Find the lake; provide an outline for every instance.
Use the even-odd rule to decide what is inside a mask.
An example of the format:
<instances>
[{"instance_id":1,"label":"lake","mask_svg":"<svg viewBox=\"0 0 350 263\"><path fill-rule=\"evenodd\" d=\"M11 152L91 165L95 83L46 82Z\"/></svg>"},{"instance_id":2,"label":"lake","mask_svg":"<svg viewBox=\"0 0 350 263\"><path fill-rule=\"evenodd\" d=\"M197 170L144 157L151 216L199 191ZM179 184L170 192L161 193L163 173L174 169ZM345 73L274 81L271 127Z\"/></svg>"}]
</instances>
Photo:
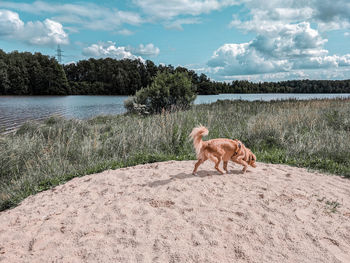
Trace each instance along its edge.
<instances>
[{"instance_id":1,"label":"lake","mask_svg":"<svg viewBox=\"0 0 350 263\"><path fill-rule=\"evenodd\" d=\"M120 114L125 112L123 103L127 96L0 96L0 132L5 132L13 130L29 120L41 120L53 115L61 116L68 118L86 119L97 115ZM341 94L230 94L208 95L198 95L195 104L211 103L216 101L225 99L236 100L245 100L249 101L260 100L267 101L279 99L288 99L293 98L303 100L329 98L350 97L350 94Z\"/></svg>"}]
</instances>

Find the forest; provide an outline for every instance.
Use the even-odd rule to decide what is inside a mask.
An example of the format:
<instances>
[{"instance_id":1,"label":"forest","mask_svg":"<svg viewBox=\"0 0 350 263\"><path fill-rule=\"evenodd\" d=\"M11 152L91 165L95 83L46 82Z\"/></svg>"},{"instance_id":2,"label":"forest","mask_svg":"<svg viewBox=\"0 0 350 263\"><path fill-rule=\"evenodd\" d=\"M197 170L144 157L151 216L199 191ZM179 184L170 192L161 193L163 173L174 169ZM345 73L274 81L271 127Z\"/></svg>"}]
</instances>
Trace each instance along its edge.
<instances>
[{"instance_id":1,"label":"forest","mask_svg":"<svg viewBox=\"0 0 350 263\"><path fill-rule=\"evenodd\" d=\"M61 65L55 58L38 53L22 52L17 51L6 53L0 49L0 95L133 95L137 91L150 85L158 72L184 72L188 74L199 95L204 95L224 93L350 93L350 80L292 80L277 82L251 82L244 80L235 80L230 83L213 81L204 74L198 75L195 71L182 67L174 67L170 65L157 65L149 60L144 61L127 59L119 60L110 58L81 60L76 63Z\"/></svg>"}]
</instances>

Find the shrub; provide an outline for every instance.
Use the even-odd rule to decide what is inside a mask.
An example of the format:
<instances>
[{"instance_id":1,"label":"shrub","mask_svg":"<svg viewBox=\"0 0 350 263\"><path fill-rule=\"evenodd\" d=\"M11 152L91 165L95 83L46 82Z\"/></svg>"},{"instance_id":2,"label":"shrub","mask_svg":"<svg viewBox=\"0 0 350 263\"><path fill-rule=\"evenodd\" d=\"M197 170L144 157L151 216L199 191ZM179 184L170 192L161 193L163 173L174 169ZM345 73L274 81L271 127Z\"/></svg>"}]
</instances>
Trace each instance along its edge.
<instances>
[{"instance_id":1,"label":"shrub","mask_svg":"<svg viewBox=\"0 0 350 263\"><path fill-rule=\"evenodd\" d=\"M151 85L136 92L135 96L132 97L125 101L124 105L128 112L133 112L145 114L152 113L158 113L163 110L182 109L189 109L196 97L196 92L191 80L187 73L183 72L167 73L169 72L159 72L154 79Z\"/></svg>"}]
</instances>

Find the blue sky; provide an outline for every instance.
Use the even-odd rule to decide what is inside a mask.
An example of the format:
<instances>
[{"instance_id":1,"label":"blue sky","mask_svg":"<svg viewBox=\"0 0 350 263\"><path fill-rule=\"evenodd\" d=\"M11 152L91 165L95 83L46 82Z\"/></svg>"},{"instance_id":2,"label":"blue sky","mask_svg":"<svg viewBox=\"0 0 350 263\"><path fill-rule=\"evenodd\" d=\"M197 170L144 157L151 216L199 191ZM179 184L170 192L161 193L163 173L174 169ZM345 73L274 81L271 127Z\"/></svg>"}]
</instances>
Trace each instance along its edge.
<instances>
[{"instance_id":1,"label":"blue sky","mask_svg":"<svg viewBox=\"0 0 350 263\"><path fill-rule=\"evenodd\" d=\"M64 51L63 63L77 62L82 59L108 57L119 59L128 58L150 59L156 63L170 64L174 66L183 66L205 74L217 81L230 81L238 79L245 79L253 81L277 81L291 79L350 79L350 0L344 0L212 0L173 0L161 1L157 0L61 1L4 1L0 0L0 48L7 52L15 50L37 52L53 56L58 43Z\"/></svg>"}]
</instances>

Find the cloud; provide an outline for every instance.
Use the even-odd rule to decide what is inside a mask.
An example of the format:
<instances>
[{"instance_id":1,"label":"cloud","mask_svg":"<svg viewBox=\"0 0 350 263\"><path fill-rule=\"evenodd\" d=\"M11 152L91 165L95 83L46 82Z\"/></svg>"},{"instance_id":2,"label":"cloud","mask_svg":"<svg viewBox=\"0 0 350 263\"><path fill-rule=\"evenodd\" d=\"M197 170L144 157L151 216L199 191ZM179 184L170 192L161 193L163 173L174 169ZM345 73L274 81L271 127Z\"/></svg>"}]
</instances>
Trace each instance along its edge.
<instances>
[{"instance_id":1,"label":"cloud","mask_svg":"<svg viewBox=\"0 0 350 263\"><path fill-rule=\"evenodd\" d=\"M265 73L283 71L287 70L290 66L287 60L277 59L274 60L261 55L261 53L252 46L252 42L247 43L239 44L225 44L215 51L212 57L208 62L208 66L216 69L216 73L222 75L231 75L252 74Z\"/></svg>"},{"instance_id":2,"label":"cloud","mask_svg":"<svg viewBox=\"0 0 350 263\"><path fill-rule=\"evenodd\" d=\"M39 45L50 46L60 44L68 44L69 42L68 34L64 31L63 26L59 23L55 21L46 18L43 22L39 21L30 22L24 23L19 17L18 13L13 12L8 10L0 10L0 37L7 39L11 39L21 41L21 42L33 45Z\"/></svg>"},{"instance_id":3,"label":"cloud","mask_svg":"<svg viewBox=\"0 0 350 263\"><path fill-rule=\"evenodd\" d=\"M78 26L81 28L85 28L95 30L113 31L119 28L124 24L137 25L141 24L143 21L139 14L134 12L128 12L116 9L117 8L109 8L91 3L75 4L57 4L40 1L36 1L30 4L21 2L17 3L13 2L0 1L0 7L16 10L33 14L50 14L52 15L51 19L65 24Z\"/></svg>"},{"instance_id":4,"label":"cloud","mask_svg":"<svg viewBox=\"0 0 350 263\"><path fill-rule=\"evenodd\" d=\"M282 72L262 74L245 75L223 76L217 76L217 80L229 82L236 80L248 80L253 82L270 81L274 82L278 81L282 81L294 79L317 79L315 80L324 79L347 79L350 73L350 69L348 68L337 68L330 70L331 69L303 70L293 70L286 72Z\"/></svg>"},{"instance_id":5,"label":"cloud","mask_svg":"<svg viewBox=\"0 0 350 263\"><path fill-rule=\"evenodd\" d=\"M324 0L322 1L314 1L315 7L314 5L315 13L314 19L319 22L320 30L331 30L343 28L350 28L350 2L347 0Z\"/></svg>"},{"instance_id":6,"label":"cloud","mask_svg":"<svg viewBox=\"0 0 350 263\"><path fill-rule=\"evenodd\" d=\"M323 48L327 40L322 37L317 30L311 28L309 23L305 22L295 24L286 24L276 23L272 26L264 28L259 28L259 34L251 41L247 43L237 44L225 44L214 51L213 55L207 64L213 71L217 75L223 76L246 75L269 73L288 72L295 70L312 69L330 69L350 66L350 54L341 56L335 55L329 56L327 50Z\"/></svg>"},{"instance_id":7,"label":"cloud","mask_svg":"<svg viewBox=\"0 0 350 263\"><path fill-rule=\"evenodd\" d=\"M167 30L168 29L183 31L183 25L196 24L201 23L200 15L204 14L208 14L214 11L222 10L223 8L239 4L241 2L238 0L173 0L168 1L148 0L133 0L132 2L139 7L146 18L147 22L161 22Z\"/></svg>"},{"instance_id":8,"label":"cloud","mask_svg":"<svg viewBox=\"0 0 350 263\"><path fill-rule=\"evenodd\" d=\"M22 39L32 44L39 45L46 45L65 44L69 43L68 39L68 35L64 32L63 27L60 23L54 21L49 19L45 19L44 22L36 21L38 22L28 22L25 26L23 32L20 32Z\"/></svg>"},{"instance_id":9,"label":"cloud","mask_svg":"<svg viewBox=\"0 0 350 263\"><path fill-rule=\"evenodd\" d=\"M323 31L335 30L339 29L350 28L350 2L347 0L325 0L321 1L317 0L306 0L302 1L296 0L279 0L267 1L262 5L260 0L242 0L241 2L249 11L245 19L234 18L230 25L243 29L254 31L259 31L260 28L264 28L275 25L273 23L294 23L307 22L317 24L318 30Z\"/></svg>"},{"instance_id":10,"label":"cloud","mask_svg":"<svg viewBox=\"0 0 350 263\"><path fill-rule=\"evenodd\" d=\"M132 35L135 33L127 29L123 29L118 31L117 30L117 34L128 36Z\"/></svg>"},{"instance_id":11,"label":"cloud","mask_svg":"<svg viewBox=\"0 0 350 263\"><path fill-rule=\"evenodd\" d=\"M109 57L117 59L136 59L141 58L134 55L129 51L128 51L126 47L117 47L114 42L109 41L107 42L100 42L97 44L92 44L92 45L88 47L83 49L83 54L84 56L100 58L104 58Z\"/></svg>"},{"instance_id":12,"label":"cloud","mask_svg":"<svg viewBox=\"0 0 350 263\"><path fill-rule=\"evenodd\" d=\"M230 0L196 0L192 1L186 0L173 0L169 1L149 0L133 0L134 4L141 8L143 12L156 19L160 19L169 20L180 15L184 15L197 16L204 13L209 13L216 10L219 10L225 7L237 4L238 1Z\"/></svg>"},{"instance_id":13,"label":"cloud","mask_svg":"<svg viewBox=\"0 0 350 263\"><path fill-rule=\"evenodd\" d=\"M350 2L343 0L327 1L306 0L302 2L294 0L281 0L267 1L262 6L259 0L241 0L248 12L243 16L234 16L229 26L237 28L244 32L249 32L256 35L251 41L244 43L226 43L214 51L212 56L207 63L211 73L222 79L238 76L248 76L254 80L251 76L282 76L286 77L307 76L317 76L313 73L309 75L300 73L303 72L317 70L324 73L326 69L332 71L350 66L349 61L350 55L329 55L325 47L327 40L324 31L346 28L350 28Z\"/></svg>"},{"instance_id":14,"label":"cloud","mask_svg":"<svg viewBox=\"0 0 350 263\"><path fill-rule=\"evenodd\" d=\"M152 44L151 43L146 45L140 44L139 47L135 48L130 47L116 46L116 42L109 41L107 42L100 42L83 49L83 55L88 57L103 58L110 57L116 59L139 59L144 62L143 56L157 56L159 53L159 49Z\"/></svg>"},{"instance_id":15,"label":"cloud","mask_svg":"<svg viewBox=\"0 0 350 263\"><path fill-rule=\"evenodd\" d=\"M24 25L23 21L21 21L18 14L11 11L5 10L0 10L0 36L5 36L12 35L14 31L15 32L16 32L20 30L24 27Z\"/></svg>"},{"instance_id":16,"label":"cloud","mask_svg":"<svg viewBox=\"0 0 350 263\"><path fill-rule=\"evenodd\" d=\"M143 56L149 57L153 57L158 56L158 55L160 51L158 47L156 47L151 43L150 43L146 45L140 44L139 47L135 48L129 48L129 49L133 54Z\"/></svg>"},{"instance_id":17,"label":"cloud","mask_svg":"<svg viewBox=\"0 0 350 263\"><path fill-rule=\"evenodd\" d=\"M186 24L198 24L200 23L200 19L196 17L195 18L191 18L177 19L176 20L165 23L165 28L170 29L172 29L182 31L183 29L183 27L182 26Z\"/></svg>"}]
</instances>

